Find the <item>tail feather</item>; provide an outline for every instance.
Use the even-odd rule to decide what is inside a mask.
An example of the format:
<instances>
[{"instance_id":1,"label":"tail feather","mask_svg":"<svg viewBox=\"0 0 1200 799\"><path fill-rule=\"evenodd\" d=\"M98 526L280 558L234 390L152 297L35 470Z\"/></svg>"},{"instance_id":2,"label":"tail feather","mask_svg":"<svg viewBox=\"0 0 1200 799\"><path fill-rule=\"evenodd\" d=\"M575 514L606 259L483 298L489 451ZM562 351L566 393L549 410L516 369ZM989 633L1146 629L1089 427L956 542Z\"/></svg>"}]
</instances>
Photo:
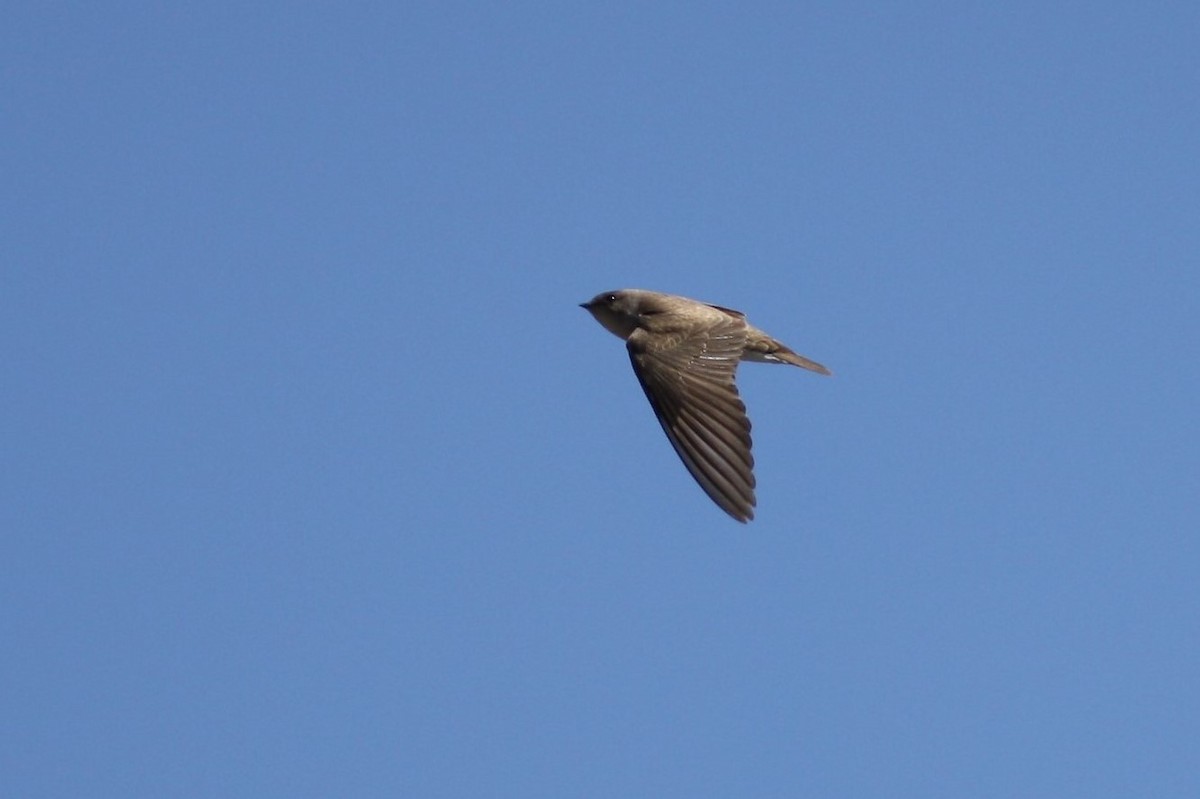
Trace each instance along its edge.
<instances>
[{"instance_id":1,"label":"tail feather","mask_svg":"<svg viewBox=\"0 0 1200 799\"><path fill-rule=\"evenodd\" d=\"M797 353L776 340L756 330L753 336L747 341L745 350L743 354L744 359L764 362L785 363L800 367L824 375L831 375L830 370L823 365Z\"/></svg>"},{"instance_id":2,"label":"tail feather","mask_svg":"<svg viewBox=\"0 0 1200 799\"><path fill-rule=\"evenodd\" d=\"M827 376L832 374L828 368L821 364L796 353L788 348L782 346L772 354L784 362Z\"/></svg>"}]
</instances>

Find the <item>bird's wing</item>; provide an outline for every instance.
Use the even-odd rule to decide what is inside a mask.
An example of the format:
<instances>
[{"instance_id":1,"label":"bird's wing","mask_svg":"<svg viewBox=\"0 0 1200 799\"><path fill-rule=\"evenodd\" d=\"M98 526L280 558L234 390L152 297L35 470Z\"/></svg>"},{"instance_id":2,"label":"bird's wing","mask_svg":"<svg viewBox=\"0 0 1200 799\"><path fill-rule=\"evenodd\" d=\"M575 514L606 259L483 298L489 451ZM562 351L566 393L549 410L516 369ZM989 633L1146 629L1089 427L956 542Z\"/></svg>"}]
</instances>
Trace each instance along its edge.
<instances>
[{"instance_id":1,"label":"bird's wing","mask_svg":"<svg viewBox=\"0 0 1200 799\"><path fill-rule=\"evenodd\" d=\"M752 519L756 502L749 420L733 379L746 339L746 326L743 318L728 316L715 324L709 323L666 333L649 333L641 328L629 337L627 344L633 368L664 430L683 463L708 496L728 514L742 523Z\"/></svg>"}]
</instances>

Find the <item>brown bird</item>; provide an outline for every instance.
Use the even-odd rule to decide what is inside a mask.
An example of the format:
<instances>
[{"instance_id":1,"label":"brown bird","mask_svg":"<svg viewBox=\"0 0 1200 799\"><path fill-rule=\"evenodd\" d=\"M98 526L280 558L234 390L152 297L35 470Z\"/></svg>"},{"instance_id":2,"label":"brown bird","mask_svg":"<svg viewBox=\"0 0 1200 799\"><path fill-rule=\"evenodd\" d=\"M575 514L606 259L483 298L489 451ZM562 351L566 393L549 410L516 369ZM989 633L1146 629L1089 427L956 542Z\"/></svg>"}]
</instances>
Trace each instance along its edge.
<instances>
[{"instance_id":1,"label":"brown bird","mask_svg":"<svg viewBox=\"0 0 1200 799\"><path fill-rule=\"evenodd\" d=\"M741 360L795 365L824 375L832 374L826 367L798 354L747 322L742 312L674 295L633 289L601 293L582 305L607 330L626 341L633 369L661 425L677 454L699 485L719 507L740 523L752 520L756 503L750 424L735 384L736 368Z\"/></svg>"}]
</instances>

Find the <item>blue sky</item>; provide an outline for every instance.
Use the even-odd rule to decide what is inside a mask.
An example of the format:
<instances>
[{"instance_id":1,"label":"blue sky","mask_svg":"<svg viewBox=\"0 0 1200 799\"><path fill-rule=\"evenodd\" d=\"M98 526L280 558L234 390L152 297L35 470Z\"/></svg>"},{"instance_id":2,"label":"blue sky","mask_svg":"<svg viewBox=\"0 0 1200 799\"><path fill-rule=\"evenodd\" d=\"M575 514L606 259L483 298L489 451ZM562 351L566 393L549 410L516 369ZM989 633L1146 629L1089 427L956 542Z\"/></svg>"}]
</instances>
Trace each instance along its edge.
<instances>
[{"instance_id":1,"label":"blue sky","mask_svg":"<svg viewBox=\"0 0 1200 799\"><path fill-rule=\"evenodd\" d=\"M193 6L53 3L10 8L0 35L3 418L0 585L0 783L10 797L514 796L1183 797L1200 793L1200 430L1197 425L1200 270L1200 11L1188 3L202 4ZM738 380L754 421L759 517L743 528L713 507L679 465L638 388L621 345L576 306L597 291L651 287L728 305L836 374L827 380L791 368L746 367Z\"/></svg>"}]
</instances>

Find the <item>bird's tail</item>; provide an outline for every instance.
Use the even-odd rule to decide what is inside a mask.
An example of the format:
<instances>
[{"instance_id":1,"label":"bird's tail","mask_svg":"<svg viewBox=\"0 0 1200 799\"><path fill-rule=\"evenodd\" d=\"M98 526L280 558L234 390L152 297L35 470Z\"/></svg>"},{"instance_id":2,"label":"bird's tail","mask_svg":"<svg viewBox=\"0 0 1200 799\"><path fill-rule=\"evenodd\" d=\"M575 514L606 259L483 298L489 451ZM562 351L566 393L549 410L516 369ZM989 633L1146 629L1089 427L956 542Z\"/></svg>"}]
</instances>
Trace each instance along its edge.
<instances>
[{"instance_id":1,"label":"bird's tail","mask_svg":"<svg viewBox=\"0 0 1200 799\"><path fill-rule=\"evenodd\" d=\"M823 365L797 353L782 345L772 354L784 362L790 364L824 375L832 375L831 371Z\"/></svg>"},{"instance_id":2,"label":"bird's tail","mask_svg":"<svg viewBox=\"0 0 1200 799\"><path fill-rule=\"evenodd\" d=\"M796 366L824 375L831 375L830 370L823 365L795 352L780 342L758 331L754 331L761 334L748 341L743 355L745 359L765 362L784 363Z\"/></svg>"}]
</instances>

